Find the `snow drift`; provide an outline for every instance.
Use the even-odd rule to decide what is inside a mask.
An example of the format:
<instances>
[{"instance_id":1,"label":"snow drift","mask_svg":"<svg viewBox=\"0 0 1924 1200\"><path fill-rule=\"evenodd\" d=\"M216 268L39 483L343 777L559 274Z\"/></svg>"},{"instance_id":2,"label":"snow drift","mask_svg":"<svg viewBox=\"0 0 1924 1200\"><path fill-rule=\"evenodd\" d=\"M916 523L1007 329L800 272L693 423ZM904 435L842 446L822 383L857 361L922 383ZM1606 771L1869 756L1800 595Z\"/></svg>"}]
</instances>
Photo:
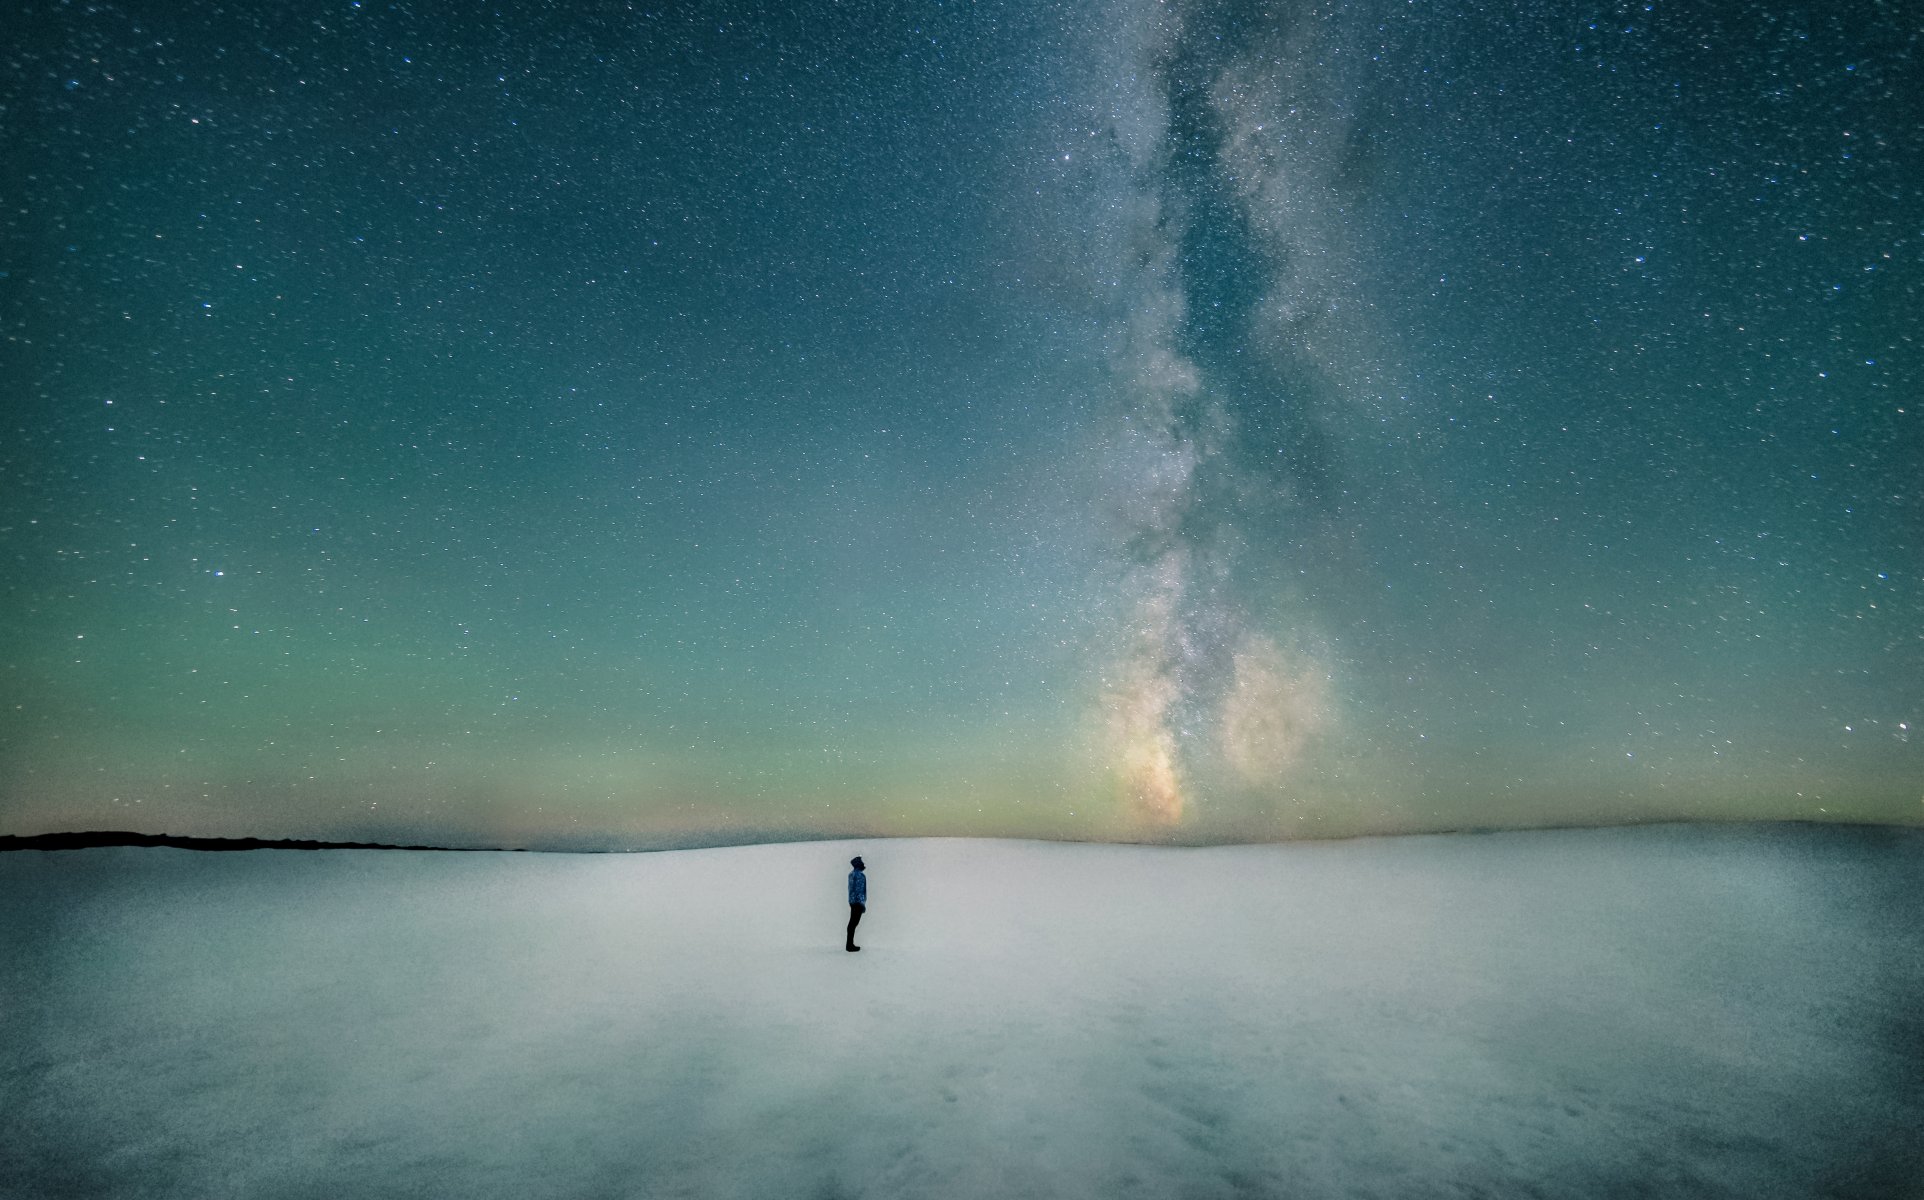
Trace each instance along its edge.
<instances>
[{"instance_id":1,"label":"snow drift","mask_svg":"<svg viewBox=\"0 0 1924 1200\"><path fill-rule=\"evenodd\" d=\"M1573 831L1194 849L949 840L838 842L605 856L119 849L0 855L4 1038L0 1038L0 1194L11 1196L979 1197L1916 1195L1924 1076L1924 834L1765 826ZM846 861L867 857L871 900L856 955L841 950Z\"/></svg>"}]
</instances>

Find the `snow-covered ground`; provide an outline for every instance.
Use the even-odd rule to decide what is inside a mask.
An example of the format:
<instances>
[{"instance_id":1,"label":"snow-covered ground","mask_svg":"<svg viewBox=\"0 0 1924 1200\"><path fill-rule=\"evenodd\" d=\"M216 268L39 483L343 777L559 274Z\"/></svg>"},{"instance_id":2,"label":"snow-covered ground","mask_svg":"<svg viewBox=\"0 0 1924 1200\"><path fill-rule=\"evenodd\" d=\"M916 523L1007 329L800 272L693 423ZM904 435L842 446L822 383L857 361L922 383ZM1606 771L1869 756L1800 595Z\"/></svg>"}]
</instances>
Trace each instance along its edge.
<instances>
[{"instance_id":1,"label":"snow-covered ground","mask_svg":"<svg viewBox=\"0 0 1924 1200\"><path fill-rule=\"evenodd\" d=\"M126 849L0 855L0 1195L12 1197L940 1197L1924 1196L1924 833L1772 827L1570 831L1201 849L936 840L822 843L608 856ZM872 900L853 955L841 950L846 859L866 855Z\"/></svg>"}]
</instances>

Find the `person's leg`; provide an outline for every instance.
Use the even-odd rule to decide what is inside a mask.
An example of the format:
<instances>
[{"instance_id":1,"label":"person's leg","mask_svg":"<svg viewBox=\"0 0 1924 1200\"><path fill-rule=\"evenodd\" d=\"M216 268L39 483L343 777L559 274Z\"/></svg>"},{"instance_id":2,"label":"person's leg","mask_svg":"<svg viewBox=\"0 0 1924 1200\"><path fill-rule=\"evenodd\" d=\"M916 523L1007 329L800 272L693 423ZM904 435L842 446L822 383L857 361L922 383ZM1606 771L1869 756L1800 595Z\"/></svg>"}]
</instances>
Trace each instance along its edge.
<instances>
[{"instance_id":1,"label":"person's leg","mask_svg":"<svg viewBox=\"0 0 1924 1200\"><path fill-rule=\"evenodd\" d=\"M845 949L851 951L860 949L854 943L854 933L865 910L865 906L858 904L850 904L851 912L846 935Z\"/></svg>"}]
</instances>

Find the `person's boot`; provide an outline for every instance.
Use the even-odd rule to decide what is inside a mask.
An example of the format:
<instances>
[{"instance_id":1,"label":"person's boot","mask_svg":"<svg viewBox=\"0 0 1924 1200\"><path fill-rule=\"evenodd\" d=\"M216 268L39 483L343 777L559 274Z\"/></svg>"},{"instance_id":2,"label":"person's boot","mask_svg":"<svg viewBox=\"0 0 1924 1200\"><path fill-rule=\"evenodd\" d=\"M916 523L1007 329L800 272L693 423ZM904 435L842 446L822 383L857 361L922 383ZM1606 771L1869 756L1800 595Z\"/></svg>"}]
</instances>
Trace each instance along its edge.
<instances>
[{"instance_id":1,"label":"person's boot","mask_svg":"<svg viewBox=\"0 0 1924 1200\"><path fill-rule=\"evenodd\" d=\"M845 945L845 950L849 952L856 952L862 949L851 942Z\"/></svg>"}]
</instances>

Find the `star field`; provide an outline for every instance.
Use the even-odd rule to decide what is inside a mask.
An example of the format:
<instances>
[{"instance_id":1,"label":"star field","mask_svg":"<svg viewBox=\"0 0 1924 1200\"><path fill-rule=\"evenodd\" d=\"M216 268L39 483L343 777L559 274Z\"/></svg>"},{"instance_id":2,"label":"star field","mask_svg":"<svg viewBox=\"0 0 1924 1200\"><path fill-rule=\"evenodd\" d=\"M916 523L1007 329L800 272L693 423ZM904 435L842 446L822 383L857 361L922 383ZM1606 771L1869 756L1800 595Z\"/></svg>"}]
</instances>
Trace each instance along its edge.
<instances>
[{"instance_id":1,"label":"star field","mask_svg":"<svg viewBox=\"0 0 1924 1200\"><path fill-rule=\"evenodd\" d=\"M80 829L602 848L858 834L969 834L1190 841L1656 819L1924 820L1924 592L1920 344L1924 106L1914 30L1890 6L1150 3L467 6L346 0L313 8L33 2L0 59L0 681L0 833Z\"/></svg>"}]
</instances>

